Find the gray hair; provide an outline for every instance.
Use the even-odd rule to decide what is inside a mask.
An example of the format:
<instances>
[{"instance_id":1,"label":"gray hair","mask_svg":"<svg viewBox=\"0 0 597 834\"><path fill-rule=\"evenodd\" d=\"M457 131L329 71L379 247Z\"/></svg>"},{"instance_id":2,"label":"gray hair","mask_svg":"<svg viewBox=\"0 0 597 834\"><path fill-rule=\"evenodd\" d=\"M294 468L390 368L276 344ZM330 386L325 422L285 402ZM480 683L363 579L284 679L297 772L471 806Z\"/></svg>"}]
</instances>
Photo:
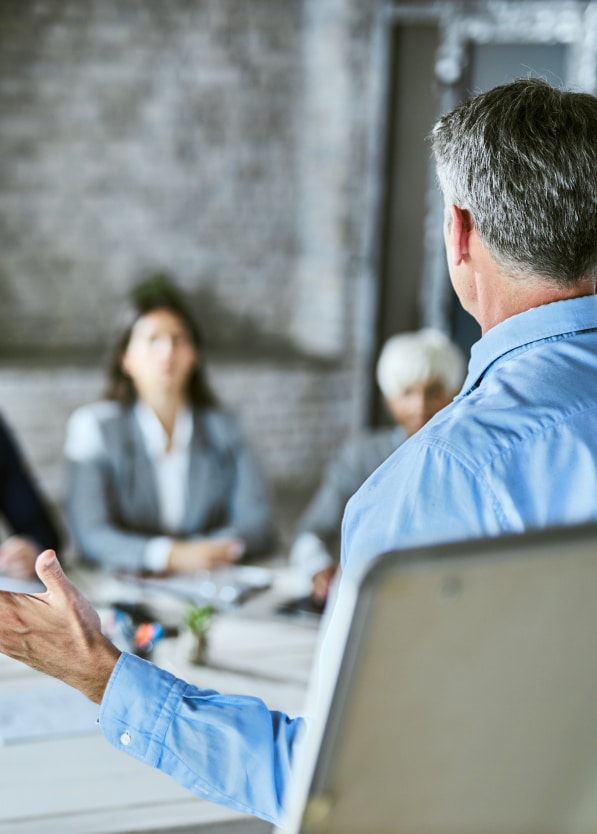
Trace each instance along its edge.
<instances>
[{"instance_id":1,"label":"gray hair","mask_svg":"<svg viewBox=\"0 0 597 834\"><path fill-rule=\"evenodd\" d=\"M463 382L466 365L464 356L458 347L454 344L440 331L429 328L415 332L399 334L388 339L384 345L377 362L376 375L378 384L384 396L388 398L402 394L412 385L437 380L441 381L448 393L457 393Z\"/></svg>"},{"instance_id":2,"label":"gray hair","mask_svg":"<svg viewBox=\"0 0 597 834\"><path fill-rule=\"evenodd\" d=\"M475 96L439 119L431 134L439 182L447 202L469 211L480 238L505 274L538 276L567 287L589 277L597 278L597 98L589 94L559 90L537 77L515 81Z\"/></svg>"}]
</instances>

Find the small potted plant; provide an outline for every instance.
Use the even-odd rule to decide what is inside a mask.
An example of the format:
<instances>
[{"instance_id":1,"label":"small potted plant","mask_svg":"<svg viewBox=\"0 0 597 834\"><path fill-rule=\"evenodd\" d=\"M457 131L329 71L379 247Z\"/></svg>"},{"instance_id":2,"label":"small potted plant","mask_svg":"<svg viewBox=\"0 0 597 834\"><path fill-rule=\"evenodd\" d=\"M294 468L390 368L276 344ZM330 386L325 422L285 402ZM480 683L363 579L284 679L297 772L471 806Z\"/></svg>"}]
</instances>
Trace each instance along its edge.
<instances>
[{"instance_id":1,"label":"small potted plant","mask_svg":"<svg viewBox=\"0 0 597 834\"><path fill-rule=\"evenodd\" d=\"M193 635L193 645L190 656L190 662L197 665L203 665L206 661L208 642L207 635L212 623L213 616L217 611L212 605L199 606L193 605L187 609L184 618L184 623Z\"/></svg>"}]
</instances>

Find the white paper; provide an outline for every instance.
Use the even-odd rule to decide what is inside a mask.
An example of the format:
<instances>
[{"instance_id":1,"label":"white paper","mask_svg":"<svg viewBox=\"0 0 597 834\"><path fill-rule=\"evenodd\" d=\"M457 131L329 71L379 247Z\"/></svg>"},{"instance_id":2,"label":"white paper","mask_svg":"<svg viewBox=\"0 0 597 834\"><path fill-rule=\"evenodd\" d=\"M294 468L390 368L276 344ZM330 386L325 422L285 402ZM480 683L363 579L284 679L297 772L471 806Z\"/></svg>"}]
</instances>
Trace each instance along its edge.
<instances>
[{"instance_id":1,"label":"white paper","mask_svg":"<svg viewBox=\"0 0 597 834\"><path fill-rule=\"evenodd\" d=\"M12 744L55 737L99 732L97 721L99 706L91 702L76 690L58 681L51 681L43 684L35 684L12 689L0 693L0 744Z\"/></svg>"},{"instance_id":2,"label":"white paper","mask_svg":"<svg viewBox=\"0 0 597 834\"><path fill-rule=\"evenodd\" d=\"M263 567L247 565L222 567L212 571L199 571L187 574L178 574L164 578L142 578L126 575L122 579L148 589L168 593L177 597L200 604L211 604L217 608L225 609L234 607L244 601L251 593L267 589L272 583L272 572Z\"/></svg>"},{"instance_id":3,"label":"white paper","mask_svg":"<svg viewBox=\"0 0 597 834\"><path fill-rule=\"evenodd\" d=\"M47 590L41 581L35 578L24 580L15 579L0 573L0 590L18 593L42 593Z\"/></svg>"}]
</instances>

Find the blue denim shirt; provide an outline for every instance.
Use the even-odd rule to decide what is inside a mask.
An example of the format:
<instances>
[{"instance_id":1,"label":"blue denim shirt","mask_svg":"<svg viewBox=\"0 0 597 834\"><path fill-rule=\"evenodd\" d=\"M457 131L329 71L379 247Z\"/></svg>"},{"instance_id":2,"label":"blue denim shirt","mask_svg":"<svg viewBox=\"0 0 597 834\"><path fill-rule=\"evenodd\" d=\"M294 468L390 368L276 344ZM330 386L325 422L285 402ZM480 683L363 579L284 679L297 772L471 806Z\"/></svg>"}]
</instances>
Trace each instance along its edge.
<instances>
[{"instance_id":1,"label":"blue denim shirt","mask_svg":"<svg viewBox=\"0 0 597 834\"><path fill-rule=\"evenodd\" d=\"M223 695L211 690L197 688L147 661L123 652L112 674L100 708L99 721L103 733L114 746L141 761L170 775L181 785L200 797L275 822L280 820L283 793L289 774L292 750L303 725L303 718L292 719L282 713L269 710L260 699L247 696Z\"/></svg>"},{"instance_id":2,"label":"blue denim shirt","mask_svg":"<svg viewBox=\"0 0 597 834\"><path fill-rule=\"evenodd\" d=\"M590 296L537 307L494 326L473 348L468 375L460 396L396 451L365 483L347 505L343 526L343 578L360 572L370 560L386 550L558 525L597 520L597 297ZM113 674L101 707L100 724L106 737L119 748L164 771L200 796L278 823L294 748L304 722L270 710L257 699L198 689L137 658L123 655Z\"/></svg>"},{"instance_id":3,"label":"blue denim shirt","mask_svg":"<svg viewBox=\"0 0 597 834\"><path fill-rule=\"evenodd\" d=\"M468 374L460 394L381 465L348 503L343 522L343 572L350 574L359 573L372 557L392 549L509 533L597 519L597 297L593 295L544 305L512 317L492 328L473 346Z\"/></svg>"}]
</instances>

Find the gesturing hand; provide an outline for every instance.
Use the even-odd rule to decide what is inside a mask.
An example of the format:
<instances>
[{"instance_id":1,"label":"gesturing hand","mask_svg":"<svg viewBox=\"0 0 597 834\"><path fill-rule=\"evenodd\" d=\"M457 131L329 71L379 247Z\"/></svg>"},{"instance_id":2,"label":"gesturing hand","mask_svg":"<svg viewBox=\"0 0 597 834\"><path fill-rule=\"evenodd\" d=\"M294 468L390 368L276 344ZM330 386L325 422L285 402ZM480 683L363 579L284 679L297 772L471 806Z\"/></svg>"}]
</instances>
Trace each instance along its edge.
<instances>
[{"instance_id":1,"label":"gesturing hand","mask_svg":"<svg viewBox=\"0 0 597 834\"><path fill-rule=\"evenodd\" d=\"M35 567L37 575L47 588L46 593L22 594L0 592L0 652L61 680L78 689L94 702L99 703L120 652L102 633L99 616L90 603L65 575L53 550L45 550L37 559Z\"/></svg>"}]
</instances>

